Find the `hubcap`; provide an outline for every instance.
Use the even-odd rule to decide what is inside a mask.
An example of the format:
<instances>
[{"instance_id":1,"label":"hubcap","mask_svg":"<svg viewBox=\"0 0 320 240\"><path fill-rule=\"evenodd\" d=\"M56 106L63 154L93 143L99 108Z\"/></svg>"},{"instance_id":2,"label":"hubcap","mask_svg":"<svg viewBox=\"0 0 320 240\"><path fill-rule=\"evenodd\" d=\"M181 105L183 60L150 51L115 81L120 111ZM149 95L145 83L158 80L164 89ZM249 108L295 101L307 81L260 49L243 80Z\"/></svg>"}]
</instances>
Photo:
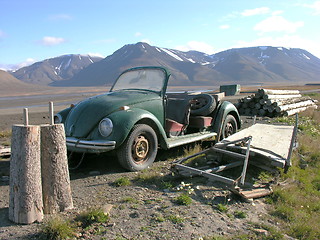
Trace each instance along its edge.
<instances>
[{"instance_id":1,"label":"hubcap","mask_svg":"<svg viewBox=\"0 0 320 240\"><path fill-rule=\"evenodd\" d=\"M234 132L234 128L232 124L233 123L228 122L226 125L225 132L225 136L227 137L233 134Z\"/></svg>"},{"instance_id":2,"label":"hubcap","mask_svg":"<svg viewBox=\"0 0 320 240\"><path fill-rule=\"evenodd\" d=\"M133 154L133 158L136 162L140 163L139 162L145 161L149 151L149 144L147 139L143 136L138 136L135 140L133 144L132 152Z\"/></svg>"},{"instance_id":3,"label":"hubcap","mask_svg":"<svg viewBox=\"0 0 320 240\"><path fill-rule=\"evenodd\" d=\"M204 98L197 98L195 103L194 103L192 107L194 108L192 109L199 109L203 107L208 103L206 99Z\"/></svg>"}]
</instances>

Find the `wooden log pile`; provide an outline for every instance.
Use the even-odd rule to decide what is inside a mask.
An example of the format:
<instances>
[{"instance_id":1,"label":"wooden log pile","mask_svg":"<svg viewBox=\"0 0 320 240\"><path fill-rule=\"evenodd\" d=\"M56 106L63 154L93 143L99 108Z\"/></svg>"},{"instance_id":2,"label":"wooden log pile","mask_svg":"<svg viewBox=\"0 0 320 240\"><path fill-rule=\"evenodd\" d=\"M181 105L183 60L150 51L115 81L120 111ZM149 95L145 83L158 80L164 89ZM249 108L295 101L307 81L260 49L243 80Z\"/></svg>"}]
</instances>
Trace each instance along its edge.
<instances>
[{"instance_id":1,"label":"wooden log pile","mask_svg":"<svg viewBox=\"0 0 320 240\"><path fill-rule=\"evenodd\" d=\"M237 107L241 115L252 115L273 117L294 115L296 113L304 111L310 108L317 108L316 102L309 97L304 97L300 94L299 90L279 90L263 89L259 89L258 92L250 96L245 97L239 100Z\"/></svg>"}]
</instances>

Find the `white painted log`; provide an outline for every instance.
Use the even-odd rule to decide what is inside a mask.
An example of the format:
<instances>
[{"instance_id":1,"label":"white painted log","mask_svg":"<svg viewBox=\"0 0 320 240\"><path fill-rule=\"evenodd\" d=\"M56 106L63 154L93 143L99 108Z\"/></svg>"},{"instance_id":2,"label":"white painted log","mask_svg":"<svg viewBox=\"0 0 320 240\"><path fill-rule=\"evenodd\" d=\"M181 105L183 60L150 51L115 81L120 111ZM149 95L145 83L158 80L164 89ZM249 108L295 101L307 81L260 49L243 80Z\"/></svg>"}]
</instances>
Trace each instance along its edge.
<instances>
[{"instance_id":1,"label":"white painted log","mask_svg":"<svg viewBox=\"0 0 320 240\"><path fill-rule=\"evenodd\" d=\"M260 94L265 95L296 95L300 94L299 90L280 90L264 89L260 89L258 90Z\"/></svg>"},{"instance_id":2,"label":"white painted log","mask_svg":"<svg viewBox=\"0 0 320 240\"><path fill-rule=\"evenodd\" d=\"M73 204L70 183L67 155L65 132L63 124L57 124L53 125L41 125L41 155L42 177L42 186L43 196L44 214L52 214L63 211L68 210L73 208Z\"/></svg>"},{"instance_id":3,"label":"white painted log","mask_svg":"<svg viewBox=\"0 0 320 240\"><path fill-rule=\"evenodd\" d=\"M289 95L273 95L267 94L269 95L265 95L264 94L263 99L267 100L270 99L286 99L293 98L297 98L301 97L301 94Z\"/></svg>"},{"instance_id":4,"label":"white painted log","mask_svg":"<svg viewBox=\"0 0 320 240\"><path fill-rule=\"evenodd\" d=\"M309 100L301 102L285 105L279 106L274 109L278 112L280 112L285 111L298 108L303 107L314 105L315 105L313 101L312 100Z\"/></svg>"},{"instance_id":5,"label":"white painted log","mask_svg":"<svg viewBox=\"0 0 320 240\"><path fill-rule=\"evenodd\" d=\"M10 156L11 154L11 148L0 148L0 156Z\"/></svg>"},{"instance_id":6,"label":"white painted log","mask_svg":"<svg viewBox=\"0 0 320 240\"><path fill-rule=\"evenodd\" d=\"M290 116L300 112L302 112L310 108L317 109L317 106L315 105L313 105L311 106L298 108L290 110L283 112L283 115L286 116Z\"/></svg>"},{"instance_id":7,"label":"white painted log","mask_svg":"<svg viewBox=\"0 0 320 240\"><path fill-rule=\"evenodd\" d=\"M40 126L35 126L13 125L12 130L11 150L10 171L10 185L9 208L9 219L15 223L26 224L30 224L36 221L41 222L43 219L43 204L42 197L40 151Z\"/></svg>"},{"instance_id":8,"label":"white painted log","mask_svg":"<svg viewBox=\"0 0 320 240\"><path fill-rule=\"evenodd\" d=\"M276 107L279 106L285 105L292 104L305 101L309 100L314 101L309 97L302 97L298 98L289 99L285 99L273 100L275 101L271 104Z\"/></svg>"}]
</instances>

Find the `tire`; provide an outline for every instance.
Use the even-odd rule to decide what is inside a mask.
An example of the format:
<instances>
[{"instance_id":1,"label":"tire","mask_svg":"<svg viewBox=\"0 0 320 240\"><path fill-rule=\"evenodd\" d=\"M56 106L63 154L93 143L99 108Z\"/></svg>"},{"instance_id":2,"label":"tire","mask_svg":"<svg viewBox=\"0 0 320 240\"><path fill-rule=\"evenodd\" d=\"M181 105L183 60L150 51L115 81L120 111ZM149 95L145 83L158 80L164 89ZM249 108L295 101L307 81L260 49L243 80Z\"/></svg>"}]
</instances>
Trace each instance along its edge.
<instances>
[{"instance_id":1,"label":"tire","mask_svg":"<svg viewBox=\"0 0 320 240\"><path fill-rule=\"evenodd\" d=\"M156 157L157 153L158 145L158 141L157 136L155 132L150 126L143 124L136 124L133 128L129 135L123 144L119 148L117 152L118 159L120 164L126 169L130 171L139 171L145 169L151 165L154 161Z\"/></svg>"},{"instance_id":2,"label":"tire","mask_svg":"<svg viewBox=\"0 0 320 240\"><path fill-rule=\"evenodd\" d=\"M198 116L206 116L212 113L216 107L216 102L213 96L212 96L208 94L200 94L191 98L190 100L195 100L196 102L191 104L191 115Z\"/></svg>"},{"instance_id":3,"label":"tire","mask_svg":"<svg viewBox=\"0 0 320 240\"><path fill-rule=\"evenodd\" d=\"M237 132L238 128L238 125L236 120L234 116L229 114L226 118L223 124L221 134L221 139L223 139Z\"/></svg>"}]
</instances>

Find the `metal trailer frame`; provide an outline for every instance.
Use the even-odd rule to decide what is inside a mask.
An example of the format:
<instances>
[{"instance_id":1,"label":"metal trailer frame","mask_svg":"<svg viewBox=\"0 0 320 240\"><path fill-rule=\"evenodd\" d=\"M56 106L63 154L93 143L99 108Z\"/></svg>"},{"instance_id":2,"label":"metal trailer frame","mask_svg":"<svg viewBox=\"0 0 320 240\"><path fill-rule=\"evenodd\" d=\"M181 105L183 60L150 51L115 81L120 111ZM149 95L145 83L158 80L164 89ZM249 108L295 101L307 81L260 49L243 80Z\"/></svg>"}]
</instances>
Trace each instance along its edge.
<instances>
[{"instance_id":1,"label":"metal trailer frame","mask_svg":"<svg viewBox=\"0 0 320 240\"><path fill-rule=\"evenodd\" d=\"M250 146L252 138L253 137L249 136L244 138L219 145L219 148L214 146L210 148L200 152L178 160L174 162L172 167L176 170L193 175L197 175L206 177L212 180L221 182L234 187L238 186L240 180L240 185L245 185L245 180L249 157L250 150ZM212 151L219 153L222 153L242 160L238 161L212 168L204 170L202 170L181 164L190 159L206 153ZM236 180L222 176L214 174L231 168L237 167L243 165L242 173ZM247 144L247 149L245 154L236 153L228 150L220 149L230 144L235 144L233 143L238 143Z\"/></svg>"}]
</instances>

